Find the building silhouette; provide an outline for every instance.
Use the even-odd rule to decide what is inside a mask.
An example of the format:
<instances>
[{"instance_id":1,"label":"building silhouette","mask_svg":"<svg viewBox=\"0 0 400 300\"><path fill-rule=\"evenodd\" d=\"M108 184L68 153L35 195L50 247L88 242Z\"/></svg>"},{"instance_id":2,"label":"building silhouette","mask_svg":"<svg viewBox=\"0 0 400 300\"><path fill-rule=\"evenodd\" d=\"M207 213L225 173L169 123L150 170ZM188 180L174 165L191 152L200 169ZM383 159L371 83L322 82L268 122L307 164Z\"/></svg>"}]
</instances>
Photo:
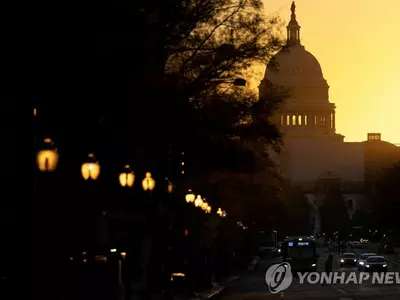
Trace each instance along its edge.
<instances>
[{"instance_id":1,"label":"building silhouette","mask_svg":"<svg viewBox=\"0 0 400 300\"><path fill-rule=\"evenodd\" d=\"M306 199L317 212L329 189L333 187L340 189L344 201L353 203L350 215L364 202L365 182L377 177L372 175L400 160L400 148L381 140L381 135L374 133L368 134L367 142L344 142L344 136L336 131L336 105L329 100L329 86L324 76L320 63L301 43L300 27L296 15L296 6L293 1L291 8L291 17L287 27L287 43L267 64L265 75L259 86L259 92L260 98L265 97L271 88L278 86L287 89L290 96L284 101L274 117L274 121L278 126L282 134L284 145L281 153L273 153L282 175L287 180L292 184L302 187L306 194ZM316 227L318 227L318 214L316 217Z\"/></svg>"}]
</instances>

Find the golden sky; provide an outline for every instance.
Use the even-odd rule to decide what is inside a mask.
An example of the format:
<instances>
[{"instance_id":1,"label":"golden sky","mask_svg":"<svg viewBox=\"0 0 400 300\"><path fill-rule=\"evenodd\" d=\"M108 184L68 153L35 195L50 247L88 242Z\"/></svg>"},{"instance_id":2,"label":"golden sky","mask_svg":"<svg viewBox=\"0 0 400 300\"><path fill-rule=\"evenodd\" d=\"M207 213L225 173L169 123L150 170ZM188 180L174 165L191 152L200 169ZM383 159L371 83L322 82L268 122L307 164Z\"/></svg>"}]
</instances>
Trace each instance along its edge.
<instances>
[{"instance_id":1,"label":"golden sky","mask_svg":"<svg viewBox=\"0 0 400 300\"><path fill-rule=\"evenodd\" d=\"M346 136L345 141L365 141L368 132L382 133L382 139L394 143L400 143L400 37L398 33L400 28L400 0L295 0L297 19L301 27L300 34L301 42L320 62L325 78L330 86L330 101L336 104L336 124L337 132ZM279 15L287 23L290 18L290 7L292 0L264 0L265 8L267 15Z\"/></svg>"}]
</instances>

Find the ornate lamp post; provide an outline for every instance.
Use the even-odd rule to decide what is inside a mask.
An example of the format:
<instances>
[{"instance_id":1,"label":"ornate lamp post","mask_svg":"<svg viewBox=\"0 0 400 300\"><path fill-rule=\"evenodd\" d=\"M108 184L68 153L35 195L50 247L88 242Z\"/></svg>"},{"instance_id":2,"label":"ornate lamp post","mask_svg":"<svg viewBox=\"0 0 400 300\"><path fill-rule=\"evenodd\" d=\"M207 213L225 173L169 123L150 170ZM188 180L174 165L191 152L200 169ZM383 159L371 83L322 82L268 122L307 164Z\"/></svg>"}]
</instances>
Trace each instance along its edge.
<instances>
[{"instance_id":1,"label":"ornate lamp post","mask_svg":"<svg viewBox=\"0 0 400 300\"><path fill-rule=\"evenodd\" d=\"M190 190L189 188L188 193L185 197L186 202L188 203L192 203L194 202L196 197L195 194L194 195L191 189Z\"/></svg>"},{"instance_id":2,"label":"ornate lamp post","mask_svg":"<svg viewBox=\"0 0 400 300\"><path fill-rule=\"evenodd\" d=\"M206 211L208 206L209 206L207 202L205 200L207 199L203 199L203 204L202 202L201 209L204 211Z\"/></svg>"},{"instance_id":3,"label":"ornate lamp post","mask_svg":"<svg viewBox=\"0 0 400 300\"><path fill-rule=\"evenodd\" d=\"M43 149L39 150L37 154L37 165L40 171L45 172L54 172L57 167L59 158L59 154L54 146L54 145L53 141L49 138L45 138L44 141Z\"/></svg>"},{"instance_id":4,"label":"ornate lamp post","mask_svg":"<svg viewBox=\"0 0 400 300\"><path fill-rule=\"evenodd\" d=\"M155 187L155 181L152 177L151 173L149 172L147 172L143 181L142 182L142 186L144 190L145 191L149 191L151 192Z\"/></svg>"},{"instance_id":5,"label":"ornate lamp post","mask_svg":"<svg viewBox=\"0 0 400 300\"><path fill-rule=\"evenodd\" d=\"M94 154L90 153L88 156L88 158L87 162L83 163L81 169L82 177L86 180L90 180L88 179L95 180L99 177L100 173L100 165L96 159L95 158Z\"/></svg>"},{"instance_id":6,"label":"ornate lamp post","mask_svg":"<svg viewBox=\"0 0 400 300\"><path fill-rule=\"evenodd\" d=\"M134 173L131 169L129 165L125 165L122 173L120 173L119 178L120 185L123 187L132 187L134 183L135 177Z\"/></svg>"},{"instance_id":7,"label":"ornate lamp post","mask_svg":"<svg viewBox=\"0 0 400 300\"><path fill-rule=\"evenodd\" d=\"M200 195L198 195L194 202L195 207L201 207L203 203L203 201Z\"/></svg>"}]
</instances>

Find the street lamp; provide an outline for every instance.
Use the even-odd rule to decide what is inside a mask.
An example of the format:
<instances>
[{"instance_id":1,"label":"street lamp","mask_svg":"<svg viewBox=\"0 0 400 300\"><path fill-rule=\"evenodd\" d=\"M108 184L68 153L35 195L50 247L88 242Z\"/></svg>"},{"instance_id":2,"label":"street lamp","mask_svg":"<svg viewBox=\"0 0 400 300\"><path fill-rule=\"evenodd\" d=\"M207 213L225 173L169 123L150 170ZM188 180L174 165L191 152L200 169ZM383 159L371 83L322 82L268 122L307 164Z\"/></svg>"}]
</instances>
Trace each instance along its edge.
<instances>
[{"instance_id":1,"label":"street lamp","mask_svg":"<svg viewBox=\"0 0 400 300\"><path fill-rule=\"evenodd\" d=\"M278 249L278 235L277 230L274 229L272 232L273 237L276 249L277 247Z\"/></svg>"},{"instance_id":2,"label":"street lamp","mask_svg":"<svg viewBox=\"0 0 400 300\"><path fill-rule=\"evenodd\" d=\"M89 180L90 179L95 180L99 177L100 171L100 166L93 153L90 153L88 156L88 161L82 164L81 170L82 176L85 180Z\"/></svg>"},{"instance_id":3,"label":"street lamp","mask_svg":"<svg viewBox=\"0 0 400 300\"><path fill-rule=\"evenodd\" d=\"M142 186L145 191L152 191L154 189L155 185L155 181L152 177L151 173L149 172L147 172L145 176L145 178L142 182Z\"/></svg>"},{"instance_id":4,"label":"street lamp","mask_svg":"<svg viewBox=\"0 0 400 300\"><path fill-rule=\"evenodd\" d=\"M121 186L124 187L132 187L134 183L135 177L134 173L131 169L129 165L125 165L124 168L123 172L119 175L119 181Z\"/></svg>"},{"instance_id":5,"label":"street lamp","mask_svg":"<svg viewBox=\"0 0 400 300\"><path fill-rule=\"evenodd\" d=\"M185 199L187 203L190 203L194 202L196 197L195 198L195 194L193 194L191 188L190 190L189 188L188 193L185 197Z\"/></svg>"},{"instance_id":6,"label":"street lamp","mask_svg":"<svg viewBox=\"0 0 400 300\"><path fill-rule=\"evenodd\" d=\"M227 215L226 211L224 210L223 209L221 217L226 217Z\"/></svg>"},{"instance_id":7,"label":"street lamp","mask_svg":"<svg viewBox=\"0 0 400 300\"><path fill-rule=\"evenodd\" d=\"M217 213L219 215L222 217L223 212L221 208L218 208Z\"/></svg>"},{"instance_id":8,"label":"street lamp","mask_svg":"<svg viewBox=\"0 0 400 300\"><path fill-rule=\"evenodd\" d=\"M173 185L169 180L168 184L168 188L167 186L168 193L172 193L173 191L174 186Z\"/></svg>"},{"instance_id":9,"label":"street lamp","mask_svg":"<svg viewBox=\"0 0 400 300\"><path fill-rule=\"evenodd\" d=\"M205 211L206 211L206 210L208 206L208 204L205 200L204 198L203 200L203 204L202 202L201 209Z\"/></svg>"},{"instance_id":10,"label":"street lamp","mask_svg":"<svg viewBox=\"0 0 400 300\"><path fill-rule=\"evenodd\" d=\"M203 201L200 195L198 195L194 202L195 207L201 207L201 206L203 203Z\"/></svg>"},{"instance_id":11,"label":"street lamp","mask_svg":"<svg viewBox=\"0 0 400 300\"><path fill-rule=\"evenodd\" d=\"M45 172L50 172L55 171L56 168L58 163L59 157L59 155L56 148L54 148L53 143L53 142L50 138L46 138L45 140L44 138L44 144L43 149L38 152L37 155L37 164L40 171Z\"/></svg>"},{"instance_id":12,"label":"street lamp","mask_svg":"<svg viewBox=\"0 0 400 300\"><path fill-rule=\"evenodd\" d=\"M211 213L212 208L209 204L206 209L206 213Z\"/></svg>"},{"instance_id":13,"label":"street lamp","mask_svg":"<svg viewBox=\"0 0 400 300\"><path fill-rule=\"evenodd\" d=\"M221 79L211 80L211 83L218 84L232 84L236 86L246 86L247 82L245 79L241 78L236 78L234 79Z\"/></svg>"}]
</instances>

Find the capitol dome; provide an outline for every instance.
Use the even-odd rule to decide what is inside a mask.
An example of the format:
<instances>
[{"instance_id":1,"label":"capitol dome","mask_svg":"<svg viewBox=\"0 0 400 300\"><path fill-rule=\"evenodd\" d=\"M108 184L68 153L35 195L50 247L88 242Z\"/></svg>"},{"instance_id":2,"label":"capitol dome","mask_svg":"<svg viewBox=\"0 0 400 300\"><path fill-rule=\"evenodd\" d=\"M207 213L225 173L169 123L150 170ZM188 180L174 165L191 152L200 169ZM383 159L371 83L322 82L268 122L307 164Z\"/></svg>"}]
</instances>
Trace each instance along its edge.
<instances>
[{"instance_id":1,"label":"capitol dome","mask_svg":"<svg viewBox=\"0 0 400 300\"><path fill-rule=\"evenodd\" d=\"M275 84L279 84L288 85L306 83L326 83L325 79L324 79L321 67L317 59L301 45L299 43L298 45L286 46L271 59L267 66L265 79L269 80Z\"/></svg>"},{"instance_id":2,"label":"capitol dome","mask_svg":"<svg viewBox=\"0 0 400 300\"><path fill-rule=\"evenodd\" d=\"M269 62L266 69L264 80L279 85L298 87L299 86L313 86L326 87L328 86L323 76L323 73L320 65L317 59L300 44L300 27L296 19L295 9L295 5L293 2L291 9L292 12L290 21L287 27L287 43Z\"/></svg>"},{"instance_id":3,"label":"capitol dome","mask_svg":"<svg viewBox=\"0 0 400 300\"><path fill-rule=\"evenodd\" d=\"M297 9L293 1L291 8L291 19L287 26L287 40L286 44L269 62L266 67L266 72L264 77L259 86L259 95L260 99L267 98L275 91L274 86L280 86L285 88L289 92L280 105L278 110L272 118L278 126L283 134L288 137L309 137L343 141L343 135L336 134L335 115L335 104L329 101L329 86L323 75L322 69L317 59L300 44L300 27L296 19L295 9Z\"/></svg>"}]
</instances>

